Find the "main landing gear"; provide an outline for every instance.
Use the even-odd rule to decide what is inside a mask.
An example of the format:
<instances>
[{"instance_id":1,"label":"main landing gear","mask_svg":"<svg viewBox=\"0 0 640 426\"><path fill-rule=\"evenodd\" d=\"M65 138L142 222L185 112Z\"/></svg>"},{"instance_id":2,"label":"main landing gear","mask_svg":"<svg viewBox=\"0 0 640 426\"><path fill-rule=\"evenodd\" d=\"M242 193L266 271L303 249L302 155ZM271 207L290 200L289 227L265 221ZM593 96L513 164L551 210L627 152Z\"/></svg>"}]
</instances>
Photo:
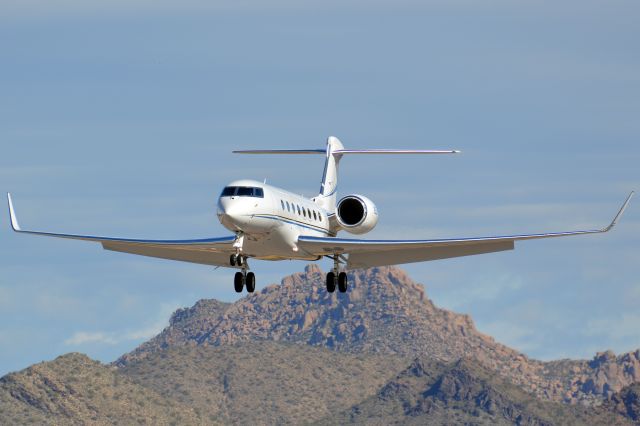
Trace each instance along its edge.
<instances>
[{"instance_id":1,"label":"main landing gear","mask_svg":"<svg viewBox=\"0 0 640 426\"><path fill-rule=\"evenodd\" d=\"M235 254L230 256L230 266L237 266L241 267L241 271L235 273L234 280L234 288L237 293L241 293L244 287L246 286L247 292L252 293L255 291L256 280L254 272L247 272L248 267L247 258L239 254Z\"/></svg>"},{"instance_id":2,"label":"main landing gear","mask_svg":"<svg viewBox=\"0 0 640 426\"><path fill-rule=\"evenodd\" d=\"M339 259L338 255L333 256L334 263L334 267L332 271L327 273L326 278L326 288L329 293L333 293L337 285L339 292L344 293L347 291L348 285L348 280L347 275L344 271L339 273Z\"/></svg>"}]
</instances>

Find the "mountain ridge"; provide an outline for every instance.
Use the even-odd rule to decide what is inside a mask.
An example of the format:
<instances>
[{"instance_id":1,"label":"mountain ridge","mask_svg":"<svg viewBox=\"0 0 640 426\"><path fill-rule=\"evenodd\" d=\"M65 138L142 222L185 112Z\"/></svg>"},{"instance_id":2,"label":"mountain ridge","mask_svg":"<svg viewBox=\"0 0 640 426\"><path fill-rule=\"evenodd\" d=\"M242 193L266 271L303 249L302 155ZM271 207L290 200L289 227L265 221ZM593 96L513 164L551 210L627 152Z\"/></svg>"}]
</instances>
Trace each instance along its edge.
<instances>
[{"instance_id":1,"label":"mountain ridge","mask_svg":"<svg viewBox=\"0 0 640 426\"><path fill-rule=\"evenodd\" d=\"M530 358L478 331L471 317L439 308L427 297L423 286L415 282L401 269L393 266L350 272L350 288L346 294L328 293L324 290L322 271L314 264L306 267L304 272L285 277L280 284L271 285L232 304L202 299L192 307L180 309L172 315L169 327L114 363L121 366L148 353L174 345L193 344L207 346L218 346L245 340L269 340L293 342L353 353L382 353L412 357L427 354L431 358L449 362L472 355L477 361L542 399L564 402L597 405L623 388L640 380L640 350L616 356L610 351L597 353L592 360L561 360L544 362Z\"/></svg>"}]
</instances>

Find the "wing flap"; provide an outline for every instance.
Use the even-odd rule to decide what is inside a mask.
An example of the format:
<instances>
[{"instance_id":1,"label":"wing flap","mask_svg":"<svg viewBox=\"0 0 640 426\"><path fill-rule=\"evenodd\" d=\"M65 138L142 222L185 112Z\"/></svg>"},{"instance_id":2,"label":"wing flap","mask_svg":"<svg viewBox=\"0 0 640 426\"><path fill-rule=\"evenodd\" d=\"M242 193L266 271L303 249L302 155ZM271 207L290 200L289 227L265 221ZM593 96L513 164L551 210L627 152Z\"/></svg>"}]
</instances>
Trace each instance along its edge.
<instances>
[{"instance_id":1,"label":"wing flap","mask_svg":"<svg viewBox=\"0 0 640 426\"><path fill-rule=\"evenodd\" d=\"M119 242L102 242L103 248L107 250L163 259L218 266L229 266L229 254L233 252L233 248L227 245L215 248L211 246L202 247L196 246L168 245L142 244L134 244Z\"/></svg>"},{"instance_id":2,"label":"wing flap","mask_svg":"<svg viewBox=\"0 0 640 426\"><path fill-rule=\"evenodd\" d=\"M438 246L434 246L422 249L411 248L380 251L360 252L349 254L347 267L350 269L363 268L393 264L398 264L419 262L444 259L503 251L514 250L514 241L502 241L498 242L477 243L464 245Z\"/></svg>"}]
</instances>

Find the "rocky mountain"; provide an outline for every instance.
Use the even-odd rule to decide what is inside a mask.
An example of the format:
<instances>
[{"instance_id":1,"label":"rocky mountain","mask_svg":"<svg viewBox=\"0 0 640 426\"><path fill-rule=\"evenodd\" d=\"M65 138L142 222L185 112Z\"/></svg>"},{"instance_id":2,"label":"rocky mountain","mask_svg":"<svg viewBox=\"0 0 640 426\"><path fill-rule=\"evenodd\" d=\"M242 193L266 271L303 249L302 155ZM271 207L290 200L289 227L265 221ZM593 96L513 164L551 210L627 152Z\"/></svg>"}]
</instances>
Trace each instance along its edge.
<instances>
[{"instance_id":1,"label":"rocky mountain","mask_svg":"<svg viewBox=\"0 0 640 426\"><path fill-rule=\"evenodd\" d=\"M436 307L427 297L423 286L412 281L404 272L394 266L353 272L347 294L325 292L322 272L315 266L231 304L206 299L172 314L169 326L154 338L107 366L79 354L67 355L0 378L0 424L296 424L314 422L321 424L607 424L639 424L640 351L617 356L610 352L599 353L593 360L543 362L531 359L477 331L470 317Z\"/></svg>"},{"instance_id":2,"label":"rocky mountain","mask_svg":"<svg viewBox=\"0 0 640 426\"><path fill-rule=\"evenodd\" d=\"M424 356L445 362L451 362L470 355L482 365L541 398L556 401L597 405L627 385L640 381L640 350L616 357L612 352L597 354L592 361L565 360L541 363L499 343L492 338L479 332L470 317L436 307L426 296L423 285L415 283L398 267L383 267L356 271L350 275L350 289L346 294L327 293L324 288L324 275L316 265L310 265L303 272L285 278L280 285L271 285L230 305L211 300L201 300L192 307L177 311L171 318L169 327L157 336L117 361L117 365L125 365L131 360L142 359L149 354L173 346L187 345L218 346L241 341L258 340L284 341L329 348L340 352L403 355L411 358Z\"/></svg>"},{"instance_id":3,"label":"rocky mountain","mask_svg":"<svg viewBox=\"0 0 640 426\"><path fill-rule=\"evenodd\" d=\"M437 425L467 424L508 425L538 425L627 424L628 420L607 410L590 408L574 405L563 405L534 399L527 393L510 383L497 377L489 370L468 359L463 359L448 365L439 364L427 359L416 358L409 366L381 388L375 395L341 413L321 422L325 424L369 424L390 425L394 424Z\"/></svg>"},{"instance_id":4,"label":"rocky mountain","mask_svg":"<svg viewBox=\"0 0 640 426\"><path fill-rule=\"evenodd\" d=\"M631 425L624 402L609 409L584 407L537 400L517 387L497 377L490 371L467 359L448 364L426 358L411 360L395 355L370 355L343 353L328 349L283 342L261 341L244 341L216 347L185 345L151 353L120 368L102 364L79 354L69 354L0 379L0 424L80 424L87 425L120 424L186 425L191 424L299 424L304 423L333 424L430 424L521 425L586 424Z\"/></svg>"},{"instance_id":5,"label":"rocky mountain","mask_svg":"<svg viewBox=\"0 0 640 426\"><path fill-rule=\"evenodd\" d=\"M118 372L116 368L104 365L81 354L68 354L49 362L40 363L17 373L12 373L0 378L0 424L9 425L36 424L145 424L196 424L199 419L193 407L175 402L173 398L161 395L158 391L137 384L130 378Z\"/></svg>"}]
</instances>

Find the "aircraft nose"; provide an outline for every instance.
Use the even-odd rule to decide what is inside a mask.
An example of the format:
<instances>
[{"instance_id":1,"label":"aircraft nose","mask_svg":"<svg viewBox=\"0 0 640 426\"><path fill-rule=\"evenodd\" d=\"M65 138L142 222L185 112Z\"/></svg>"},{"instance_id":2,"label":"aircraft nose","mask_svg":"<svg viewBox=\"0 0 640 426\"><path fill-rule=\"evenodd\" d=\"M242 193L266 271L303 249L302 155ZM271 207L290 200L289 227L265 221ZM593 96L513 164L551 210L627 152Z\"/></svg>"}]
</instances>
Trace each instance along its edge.
<instances>
[{"instance_id":1,"label":"aircraft nose","mask_svg":"<svg viewBox=\"0 0 640 426\"><path fill-rule=\"evenodd\" d=\"M234 227L238 224L241 214L241 206L235 200L229 199L220 199L218 205L218 209L217 214L220 221L223 225L228 226Z\"/></svg>"},{"instance_id":2,"label":"aircraft nose","mask_svg":"<svg viewBox=\"0 0 640 426\"><path fill-rule=\"evenodd\" d=\"M227 206L222 206L222 207L219 211L221 215L231 218L235 218L239 216L239 210L238 206L230 205L225 205Z\"/></svg>"}]
</instances>

